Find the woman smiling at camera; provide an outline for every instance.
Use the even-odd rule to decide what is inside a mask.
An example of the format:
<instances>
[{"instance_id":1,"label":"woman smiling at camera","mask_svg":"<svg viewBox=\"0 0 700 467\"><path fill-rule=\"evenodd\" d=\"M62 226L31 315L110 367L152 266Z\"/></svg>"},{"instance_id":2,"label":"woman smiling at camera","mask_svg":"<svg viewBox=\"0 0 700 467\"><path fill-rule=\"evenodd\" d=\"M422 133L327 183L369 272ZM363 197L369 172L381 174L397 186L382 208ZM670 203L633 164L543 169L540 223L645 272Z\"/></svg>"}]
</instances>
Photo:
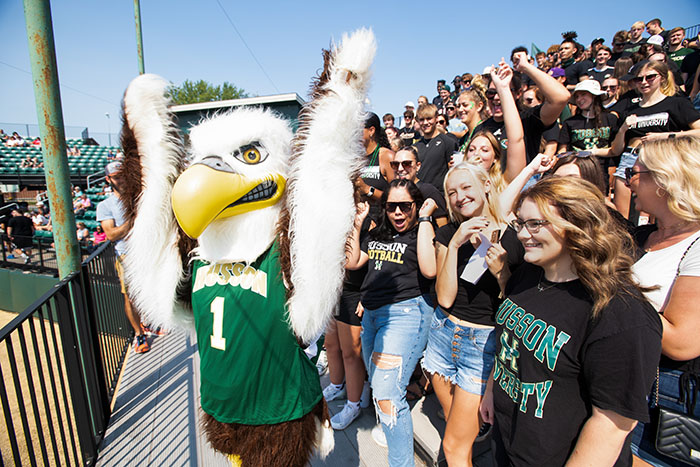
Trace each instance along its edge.
<instances>
[{"instance_id":1,"label":"woman smiling at camera","mask_svg":"<svg viewBox=\"0 0 700 467\"><path fill-rule=\"evenodd\" d=\"M433 316L433 309L427 296L436 268L434 249L431 242L433 233L430 217L424 217L422 194L414 183L408 180L395 179L382 196L379 225L370 231L366 240L360 243L359 230L368 210L366 203L360 205L351 239L346 268L353 270L368 264L368 270L361 288L361 302L364 307L362 319L362 351L368 373L376 410L388 446L390 466L413 465L413 431L410 409L406 400L406 389L412 372L426 344L430 322ZM374 429L372 435L381 444L381 433Z\"/></svg>"},{"instance_id":2,"label":"woman smiling at camera","mask_svg":"<svg viewBox=\"0 0 700 467\"><path fill-rule=\"evenodd\" d=\"M523 192L516 204L517 218L512 224L525 249L525 263L512 274L505 291L507 297L496 314L498 345L492 378L480 410L486 421L496 420L494 434L496 465L631 465L632 458L627 439L637 420L647 421L646 395L654 379L661 346L661 323L652 306L644 299L631 271L633 260L625 252L633 240L619 224L613 221L605 206L602 193L590 183L573 177L549 177Z\"/></svg>"},{"instance_id":3,"label":"woman smiling at camera","mask_svg":"<svg viewBox=\"0 0 700 467\"><path fill-rule=\"evenodd\" d=\"M437 272L436 291L439 305L432 322L426 351L422 366L429 376L444 412L447 423L443 439L443 448L449 465L471 465L472 449L481 425L478 409L493 364L496 341L493 331L495 311L500 303L500 291L512 269L522 263L523 250L513 231L507 229L491 179L481 166L469 163L455 165L448 173L444 183L451 223L439 229L435 236L437 252ZM484 238L494 244L483 255L478 263L483 265L484 257L489 269L481 269L472 275L468 266L471 258L478 259L481 252L480 247Z\"/></svg>"}]
</instances>

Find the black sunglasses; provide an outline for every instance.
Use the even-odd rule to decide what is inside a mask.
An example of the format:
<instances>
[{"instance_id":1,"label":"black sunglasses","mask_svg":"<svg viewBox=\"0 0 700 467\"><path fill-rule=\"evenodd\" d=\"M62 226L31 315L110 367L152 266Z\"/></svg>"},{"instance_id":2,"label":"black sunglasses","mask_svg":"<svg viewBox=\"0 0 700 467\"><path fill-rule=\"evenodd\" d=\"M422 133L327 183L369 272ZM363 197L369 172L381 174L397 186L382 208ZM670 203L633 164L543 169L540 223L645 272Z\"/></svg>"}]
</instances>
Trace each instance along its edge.
<instances>
[{"instance_id":1,"label":"black sunglasses","mask_svg":"<svg viewBox=\"0 0 700 467\"><path fill-rule=\"evenodd\" d=\"M637 84L640 84L646 80L646 82L650 83L656 80L660 75L656 73L653 73L642 76L639 76L631 79L631 81Z\"/></svg>"},{"instance_id":2,"label":"black sunglasses","mask_svg":"<svg viewBox=\"0 0 700 467\"><path fill-rule=\"evenodd\" d=\"M402 166L404 170L408 170L413 166L414 162L409 160L405 160L403 161L392 161L391 160L390 165L393 170L397 170L400 166Z\"/></svg>"},{"instance_id":3,"label":"black sunglasses","mask_svg":"<svg viewBox=\"0 0 700 467\"><path fill-rule=\"evenodd\" d=\"M490 99L491 98L495 97L497 95L497 91L493 89L489 89L485 92L485 96Z\"/></svg>"},{"instance_id":4,"label":"black sunglasses","mask_svg":"<svg viewBox=\"0 0 700 467\"><path fill-rule=\"evenodd\" d=\"M387 212L391 212L391 213L395 212L397 207L405 214L410 213L413 206L415 202L413 201L404 201L402 202L386 202L385 207Z\"/></svg>"},{"instance_id":5,"label":"black sunglasses","mask_svg":"<svg viewBox=\"0 0 700 467\"><path fill-rule=\"evenodd\" d=\"M625 180L628 185L636 174L650 173L652 172L648 170L644 171L642 170L634 172L633 167L627 167L629 168L625 168Z\"/></svg>"}]
</instances>

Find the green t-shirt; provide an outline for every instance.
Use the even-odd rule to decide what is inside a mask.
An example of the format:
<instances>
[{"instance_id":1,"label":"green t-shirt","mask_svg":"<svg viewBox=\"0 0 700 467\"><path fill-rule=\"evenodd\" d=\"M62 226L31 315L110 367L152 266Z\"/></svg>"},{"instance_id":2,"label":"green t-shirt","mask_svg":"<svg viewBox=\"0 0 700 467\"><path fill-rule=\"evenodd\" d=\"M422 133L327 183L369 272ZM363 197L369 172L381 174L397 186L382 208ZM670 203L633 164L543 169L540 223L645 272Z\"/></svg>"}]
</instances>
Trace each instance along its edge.
<instances>
[{"instance_id":1,"label":"green t-shirt","mask_svg":"<svg viewBox=\"0 0 700 467\"><path fill-rule=\"evenodd\" d=\"M260 258L250 265L239 263L210 264L199 261L194 261L192 302L201 363L201 407L220 422L254 425L273 424L300 418L309 412L320 400L322 396L317 369L301 348L286 319L286 294L281 275L276 242Z\"/></svg>"}]
</instances>

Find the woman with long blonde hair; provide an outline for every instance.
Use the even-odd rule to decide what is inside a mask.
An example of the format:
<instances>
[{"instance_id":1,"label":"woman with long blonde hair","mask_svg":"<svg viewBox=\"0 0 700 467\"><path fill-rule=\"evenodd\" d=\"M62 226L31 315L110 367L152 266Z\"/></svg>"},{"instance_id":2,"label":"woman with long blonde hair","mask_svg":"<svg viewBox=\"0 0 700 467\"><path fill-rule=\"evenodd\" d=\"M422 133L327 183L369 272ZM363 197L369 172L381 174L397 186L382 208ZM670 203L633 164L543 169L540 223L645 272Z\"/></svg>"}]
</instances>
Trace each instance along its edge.
<instances>
[{"instance_id":1,"label":"woman with long blonde hair","mask_svg":"<svg viewBox=\"0 0 700 467\"><path fill-rule=\"evenodd\" d=\"M645 294L660 315L663 326L662 357L658 362L659 370L658 398L653 393L650 402L700 419L700 405L693 404L699 390L700 374L700 341L696 338L700 324L700 310L697 306L700 298L700 211L700 137L684 137L643 143L637 163L627 173L627 183L636 195L635 202L638 208L654 216L656 224L639 227L635 235L638 245L645 252L632 268L640 283L654 289ZM640 425L635 431L632 440L634 452L647 462L658 466L681 464L657 452L654 443L655 426Z\"/></svg>"},{"instance_id":2,"label":"woman with long blonde hair","mask_svg":"<svg viewBox=\"0 0 700 467\"><path fill-rule=\"evenodd\" d=\"M444 185L451 222L437 230L434 236L437 253L437 276L435 288L439 305L432 322L422 366L429 377L443 409L447 423L443 439L443 448L449 465L471 465L472 447L481 428L478 409L493 362L496 343L493 333L494 315L499 302L500 281L507 276L506 272L522 263L522 248L512 230L508 230L491 179L481 166L464 162L450 169L445 179ZM476 271L466 269L472 256L481 265L485 259L489 267ZM433 229L429 222L425 222L425 228ZM432 247L430 235L428 246Z\"/></svg>"},{"instance_id":3,"label":"woman with long blonde hair","mask_svg":"<svg viewBox=\"0 0 700 467\"><path fill-rule=\"evenodd\" d=\"M506 298L497 311L495 319L498 344L493 372L481 408L483 419L495 422L494 434L496 465L631 465L631 454L626 439L638 420L648 421L646 396L656 374L656 360L661 350L661 324L653 308L645 299L632 274L633 260L626 252L633 241L630 236L609 214L599 189L586 181L571 177L550 177L542 180L521 194L516 204L517 219L511 223L525 249L524 264L512 274L504 291Z\"/></svg>"}]
</instances>

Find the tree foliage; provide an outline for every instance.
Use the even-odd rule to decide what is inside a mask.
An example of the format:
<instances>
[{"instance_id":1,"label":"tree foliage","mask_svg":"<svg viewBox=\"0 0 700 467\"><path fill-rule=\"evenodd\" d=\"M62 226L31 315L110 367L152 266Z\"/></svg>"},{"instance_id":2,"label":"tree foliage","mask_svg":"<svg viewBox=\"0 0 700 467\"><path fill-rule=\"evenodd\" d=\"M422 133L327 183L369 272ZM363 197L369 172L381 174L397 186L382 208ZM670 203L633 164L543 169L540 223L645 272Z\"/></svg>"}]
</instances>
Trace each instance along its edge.
<instances>
[{"instance_id":1,"label":"tree foliage","mask_svg":"<svg viewBox=\"0 0 700 467\"><path fill-rule=\"evenodd\" d=\"M229 82L225 82L221 85L214 85L204 80L193 82L189 80L185 80L180 86L171 85L170 92L173 104L177 105L225 100L249 97L247 93L242 89L238 88Z\"/></svg>"}]
</instances>

